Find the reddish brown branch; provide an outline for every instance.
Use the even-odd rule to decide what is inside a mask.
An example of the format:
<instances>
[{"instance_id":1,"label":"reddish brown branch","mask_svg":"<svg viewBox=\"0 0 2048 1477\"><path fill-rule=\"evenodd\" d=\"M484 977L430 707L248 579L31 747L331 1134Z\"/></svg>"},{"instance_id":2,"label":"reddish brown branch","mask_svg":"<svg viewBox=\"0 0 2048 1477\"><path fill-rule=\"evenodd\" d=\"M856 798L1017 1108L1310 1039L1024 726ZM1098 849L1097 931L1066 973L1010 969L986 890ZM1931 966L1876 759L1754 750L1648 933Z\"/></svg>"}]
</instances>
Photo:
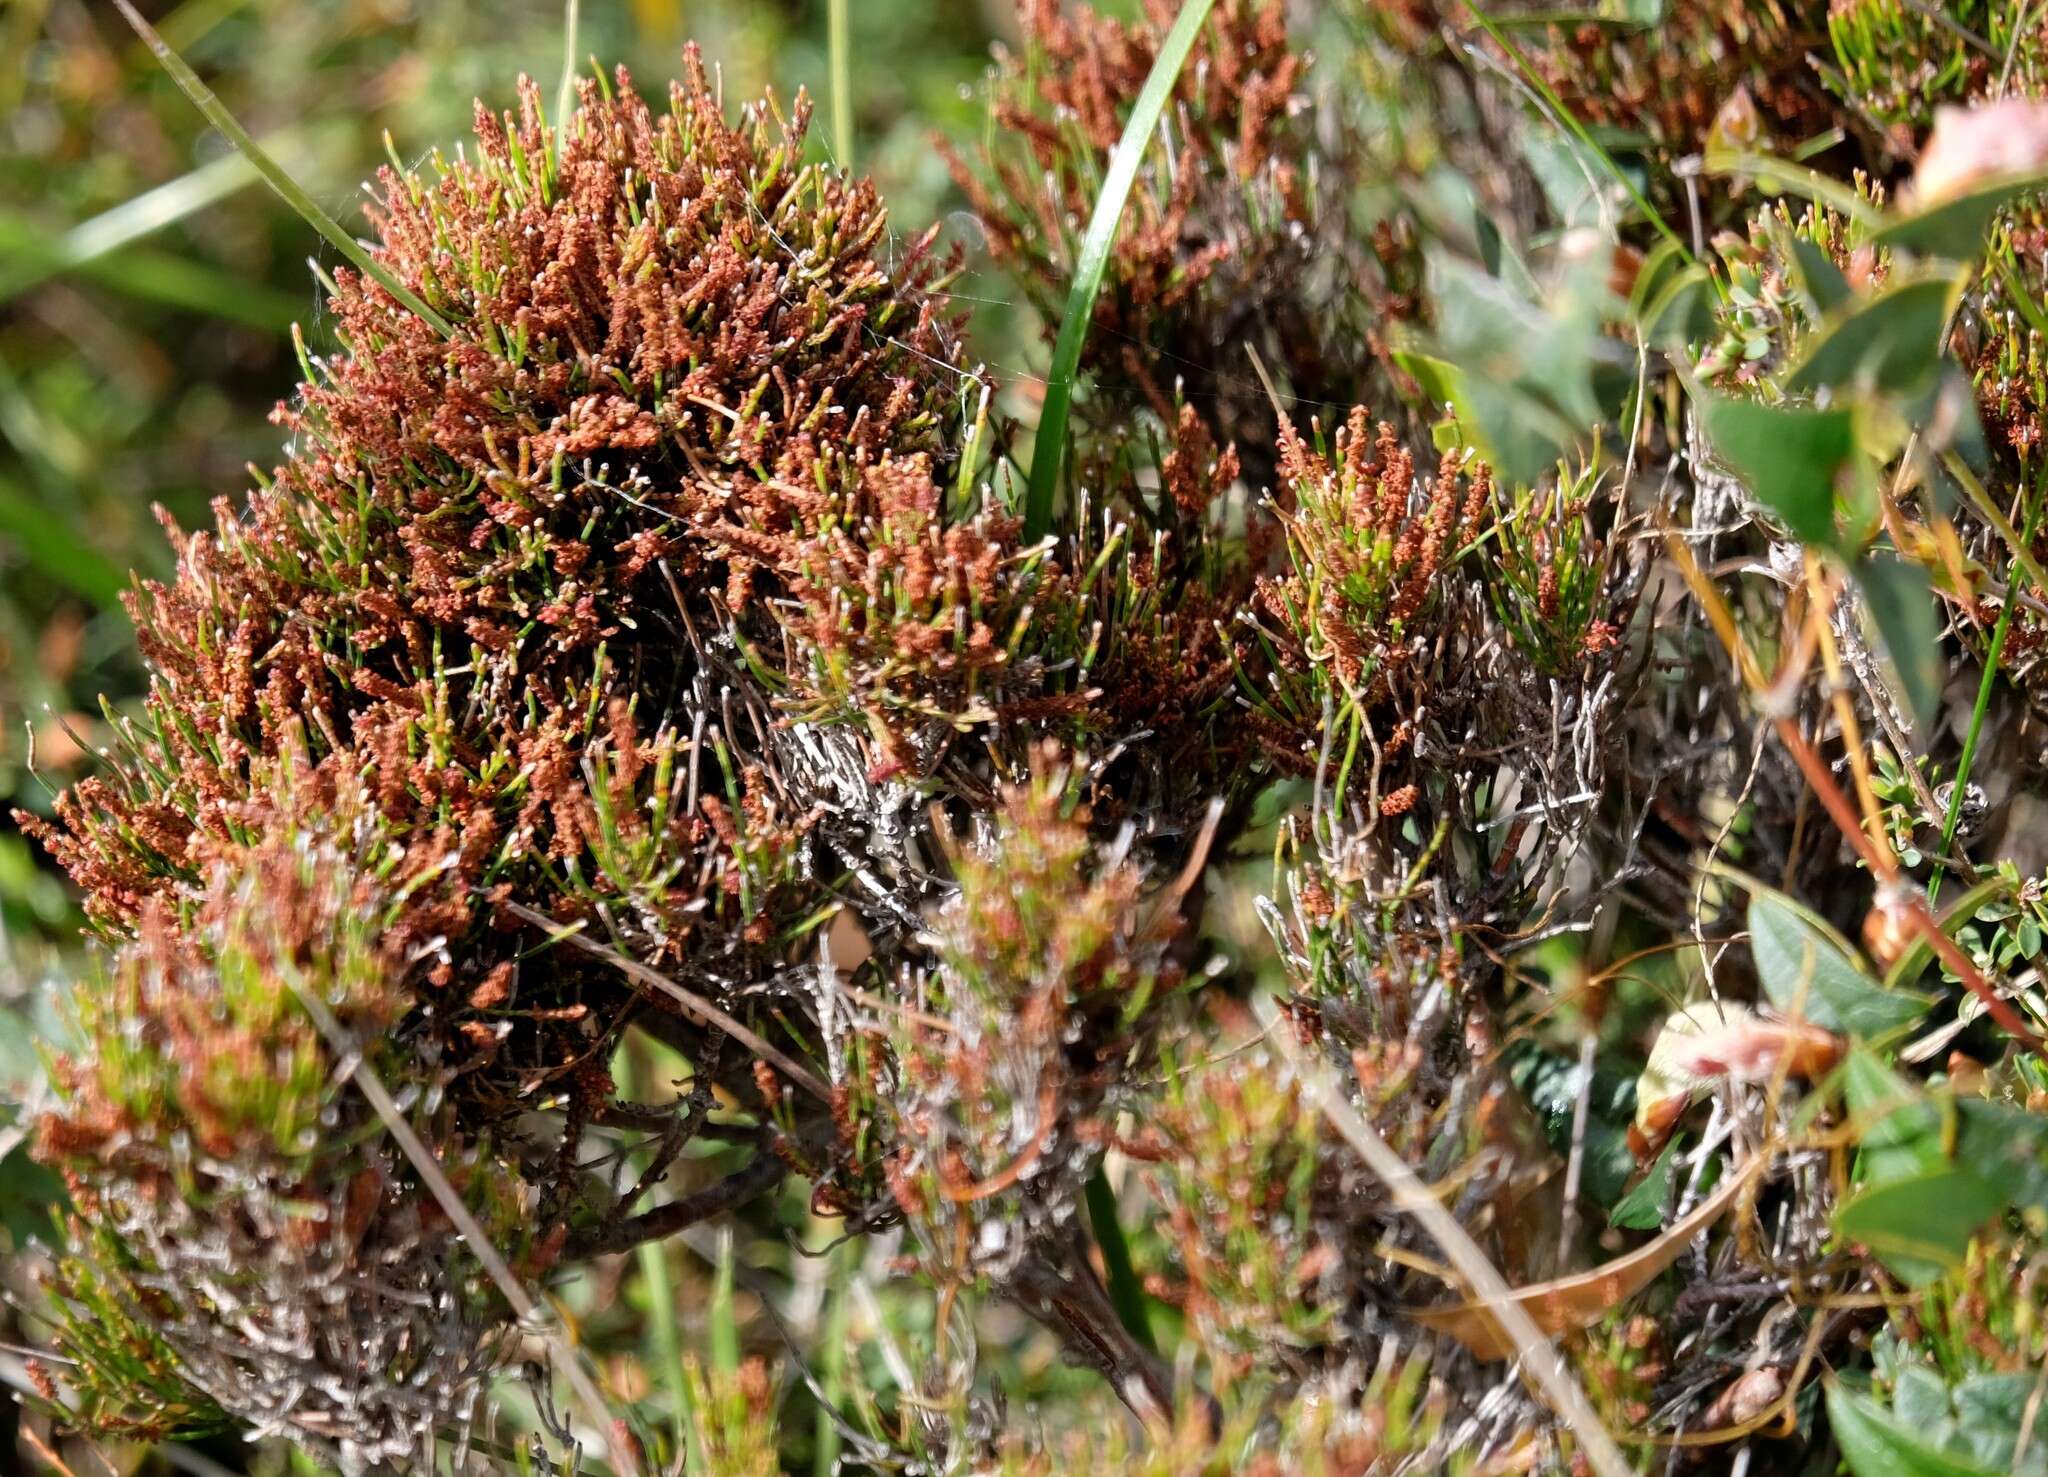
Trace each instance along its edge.
<instances>
[{"instance_id":1,"label":"reddish brown branch","mask_svg":"<svg viewBox=\"0 0 2048 1477\"><path fill-rule=\"evenodd\" d=\"M1910 924L1943 963L1982 1002L1994 1020L2012 1036L2035 1052L2048 1057L2041 1040L1975 966L1963 949L1950 938L1917 896L1901 890L1898 903ZM1857 814L1812 747L1789 718L1776 720L1777 732L1831 818L1884 886L1897 883L1899 871L1890 856L1865 833Z\"/></svg>"}]
</instances>

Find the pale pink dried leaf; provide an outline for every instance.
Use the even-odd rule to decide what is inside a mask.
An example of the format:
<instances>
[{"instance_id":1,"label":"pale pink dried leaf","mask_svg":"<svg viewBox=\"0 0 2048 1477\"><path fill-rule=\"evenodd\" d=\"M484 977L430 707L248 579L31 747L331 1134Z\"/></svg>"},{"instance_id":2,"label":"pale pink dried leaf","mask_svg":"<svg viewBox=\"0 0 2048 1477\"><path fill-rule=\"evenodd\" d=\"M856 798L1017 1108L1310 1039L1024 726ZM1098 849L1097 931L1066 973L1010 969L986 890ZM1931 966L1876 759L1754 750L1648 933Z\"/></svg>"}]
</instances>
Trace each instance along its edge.
<instances>
[{"instance_id":1,"label":"pale pink dried leaf","mask_svg":"<svg viewBox=\"0 0 2048 1477\"><path fill-rule=\"evenodd\" d=\"M2048 102L2013 98L1968 109L1946 106L1937 110L1934 127L1922 151L1909 191L1910 204L1922 210L1969 193L1994 180L2036 173L2048 168Z\"/></svg>"}]
</instances>

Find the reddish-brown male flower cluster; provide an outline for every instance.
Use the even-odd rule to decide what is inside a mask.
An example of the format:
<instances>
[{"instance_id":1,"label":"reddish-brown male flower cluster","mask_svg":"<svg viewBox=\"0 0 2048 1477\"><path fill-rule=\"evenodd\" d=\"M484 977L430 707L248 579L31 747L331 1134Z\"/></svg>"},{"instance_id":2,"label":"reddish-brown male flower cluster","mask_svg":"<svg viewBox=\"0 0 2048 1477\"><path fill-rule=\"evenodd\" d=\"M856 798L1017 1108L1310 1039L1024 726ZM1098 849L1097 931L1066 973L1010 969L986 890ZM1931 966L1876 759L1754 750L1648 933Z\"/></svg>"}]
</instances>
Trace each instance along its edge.
<instances>
[{"instance_id":1,"label":"reddish-brown male flower cluster","mask_svg":"<svg viewBox=\"0 0 2048 1477\"><path fill-rule=\"evenodd\" d=\"M1468 467L1459 453L1446 453L1427 487L1418 484L1412 455L1386 422L1374 427L1365 409L1357 408L1336 432L1328 454L1318 451L1288 423L1282 422L1280 465L1295 506L1282 515L1292 552L1292 572L1260 578L1256 594L1262 626L1274 633L1278 665L1292 675L1327 669L1337 686L1370 710L1408 710L1429 701L1428 669L1441 661L1442 641L1416 624L1440 594L1461 547L1476 537L1489 519L1490 472L1482 465ZM1260 731L1275 762L1301 774L1315 766L1315 742L1325 720L1319 706L1280 703L1266 713ZM1454 608L1440 629L1448 637L1462 617ZM1409 668L1421 657L1426 669L1411 677ZM1404 744L1391 744L1385 757L1396 758Z\"/></svg>"},{"instance_id":2,"label":"reddish-brown male flower cluster","mask_svg":"<svg viewBox=\"0 0 2048 1477\"><path fill-rule=\"evenodd\" d=\"M780 124L764 108L730 126L696 62L659 119L620 80L616 97L589 84L559 160L530 85L516 123L479 113L480 161L451 165L435 183L386 172L378 222L385 264L458 326L447 343L374 284L343 274L333 309L346 353L320 365L297 405L280 411L298 452L242 513L219 507L217 532L180 537L178 579L145 587L135 611L156 677L137 761L111 784L89 783L69 797L55 845L108 925L132 919L144 897L191 875L192 836L222 831L249 798L247 771L302 726L317 763L373 769L385 821L458 850L471 888L505 887L550 910L560 889L535 871L585 855L604 829L586 769L608 757L613 821L645 807L639 783L683 692L712 675L705 644L725 623L755 617L762 597L816 588L834 520L858 520L946 453L957 387L944 368L950 332L927 296L938 271L921 242L884 268L884 220L870 187L797 165L805 111ZM700 775L684 805L669 806L667 843L723 869L731 841ZM752 792L742 773L725 802L741 793L774 830L799 821L802 802ZM677 945L697 924L676 915Z\"/></svg>"}]
</instances>

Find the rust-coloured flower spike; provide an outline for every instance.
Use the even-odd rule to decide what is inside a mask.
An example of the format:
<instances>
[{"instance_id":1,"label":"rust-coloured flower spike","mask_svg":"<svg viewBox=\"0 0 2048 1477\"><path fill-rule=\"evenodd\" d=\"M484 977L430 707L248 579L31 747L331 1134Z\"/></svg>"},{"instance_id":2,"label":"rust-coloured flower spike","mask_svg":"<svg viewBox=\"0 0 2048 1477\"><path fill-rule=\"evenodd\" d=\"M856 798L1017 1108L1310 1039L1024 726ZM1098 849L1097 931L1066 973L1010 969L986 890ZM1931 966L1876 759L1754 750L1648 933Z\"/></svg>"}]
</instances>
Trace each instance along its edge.
<instances>
[{"instance_id":1,"label":"rust-coloured flower spike","mask_svg":"<svg viewBox=\"0 0 2048 1477\"><path fill-rule=\"evenodd\" d=\"M1318 452L1284 416L1280 425L1279 466L1292 507L1280 514L1293 555L1290 574L1261 576L1255 593L1260 610L1273 624L1281 666L1308 673L1325 657L1339 686L1375 710L1398 709L1385 726L1389 740L1404 720L1400 682L1412 659L1411 640L1447 584L1453 555L1476 535L1487 512L1488 472L1456 451L1443 453L1434 479L1418 487L1413 456L1389 423L1373 424L1367 410L1355 407L1335 434L1329 455ZM1261 734L1275 761L1302 773L1309 767L1323 714L1305 704L1297 710L1300 727L1290 732L1262 726ZM1402 815L1417 796L1411 785L1403 801L1390 773L1383 814ZM1391 760L1403 745L1391 743L1382 756Z\"/></svg>"}]
</instances>

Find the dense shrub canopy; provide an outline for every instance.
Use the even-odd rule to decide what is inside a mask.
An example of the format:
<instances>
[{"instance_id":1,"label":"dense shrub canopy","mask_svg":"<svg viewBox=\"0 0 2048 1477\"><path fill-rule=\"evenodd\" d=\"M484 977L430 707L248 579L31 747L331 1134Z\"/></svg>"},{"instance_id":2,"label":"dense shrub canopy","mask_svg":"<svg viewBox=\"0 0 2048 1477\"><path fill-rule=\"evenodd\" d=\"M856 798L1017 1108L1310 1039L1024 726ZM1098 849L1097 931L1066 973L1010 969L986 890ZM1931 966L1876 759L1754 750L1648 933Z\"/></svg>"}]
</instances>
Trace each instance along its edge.
<instances>
[{"instance_id":1,"label":"dense shrub canopy","mask_svg":"<svg viewBox=\"0 0 2048 1477\"><path fill-rule=\"evenodd\" d=\"M76 1214L50 1284L66 1419L107 1434L278 1433L360 1471L467 1439L502 1372L539 1351L579 1399L596 1390L533 1292L731 1212L896 1238L895 1272L931 1296L915 1371L891 1346L893 1390L834 1395L795 1358L696 1369L683 1443L576 1409L618 1470L692 1451L714 1470L778 1470L798 1387L860 1470L1663 1470L1669 1460L1854 1472L2048 1470L2034 1428L2048 1147L2043 867L2027 802L2041 770L2043 182L2042 23L1993 6L1684 4L1582 18L1344 4L1308 38L1275 0L1220 0L1150 131L1097 296L1069 305L1088 217L1177 9L1125 23L1036 0L991 76L987 135L946 149L988 249L1052 330L1072 310L1089 329L1051 534L1022 536L1029 375L982 365L954 293L970 265L807 145L808 101L729 107L692 50L660 110L625 75L583 82L570 118L477 106L474 149L379 177L374 258L439 324L369 275L335 274L330 352L305 352L283 462L129 601L152 684L118 751L31 827L77 883L101 941L35 1133ZM975 1362L975 1303L1021 1309L1132 1412L1128 1428L1012 1413ZM651 1041L669 1082L614 1078Z\"/></svg>"}]
</instances>

